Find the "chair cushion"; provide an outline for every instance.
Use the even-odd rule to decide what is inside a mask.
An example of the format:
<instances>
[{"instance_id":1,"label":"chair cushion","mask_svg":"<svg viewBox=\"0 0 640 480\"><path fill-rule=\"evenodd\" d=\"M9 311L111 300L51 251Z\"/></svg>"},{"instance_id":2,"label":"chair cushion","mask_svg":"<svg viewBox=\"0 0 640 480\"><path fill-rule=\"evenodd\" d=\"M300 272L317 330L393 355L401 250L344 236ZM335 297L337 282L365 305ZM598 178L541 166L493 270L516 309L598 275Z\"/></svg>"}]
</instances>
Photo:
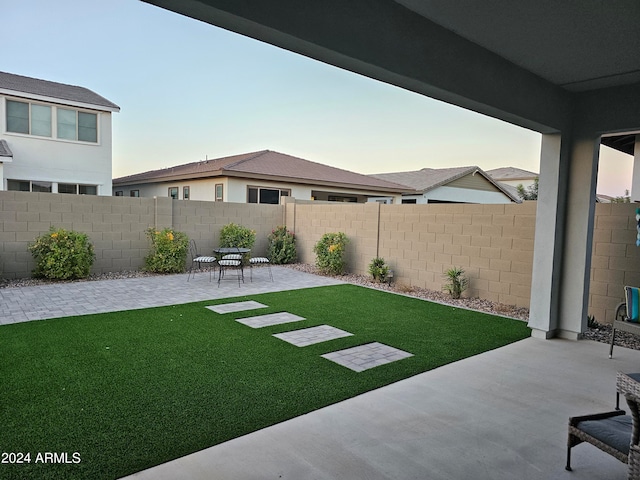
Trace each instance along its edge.
<instances>
[{"instance_id":1,"label":"chair cushion","mask_svg":"<svg viewBox=\"0 0 640 480\"><path fill-rule=\"evenodd\" d=\"M577 428L581 430L611 447L625 454L629 453L632 429L632 417L628 415L620 415L614 417L596 420L586 420L578 423Z\"/></svg>"},{"instance_id":2,"label":"chair cushion","mask_svg":"<svg viewBox=\"0 0 640 480\"><path fill-rule=\"evenodd\" d=\"M270 263L268 258L264 257L254 257L249 259L250 263L255 264L265 263Z\"/></svg>"},{"instance_id":3,"label":"chair cushion","mask_svg":"<svg viewBox=\"0 0 640 480\"><path fill-rule=\"evenodd\" d=\"M216 258L211 256L199 256L193 259L194 262L205 263L211 263L216 261Z\"/></svg>"},{"instance_id":4,"label":"chair cushion","mask_svg":"<svg viewBox=\"0 0 640 480\"><path fill-rule=\"evenodd\" d=\"M636 287L625 286L625 292L627 313L628 321L638 323L640 320L640 289Z\"/></svg>"},{"instance_id":5,"label":"chair cushion","mask_svg":"<svg viewBox=\"0 0 640 480\"><path fill-rule=\"evenodd\" d=\"M222 257L223 260L242 260L242 255L238 254L227 254Z\"/></svg>"},{"instance_id":6,"label":"chair cushion","mask_svg":"<svg viewBox=\"0 0 640 480\"><path fill-rule=\"evenodd\" d=\"M223 259L217 262L220 266L224 266L235 267L240 266L240 262L239 260L229 259Z\"/></svg>"}]
</instances>

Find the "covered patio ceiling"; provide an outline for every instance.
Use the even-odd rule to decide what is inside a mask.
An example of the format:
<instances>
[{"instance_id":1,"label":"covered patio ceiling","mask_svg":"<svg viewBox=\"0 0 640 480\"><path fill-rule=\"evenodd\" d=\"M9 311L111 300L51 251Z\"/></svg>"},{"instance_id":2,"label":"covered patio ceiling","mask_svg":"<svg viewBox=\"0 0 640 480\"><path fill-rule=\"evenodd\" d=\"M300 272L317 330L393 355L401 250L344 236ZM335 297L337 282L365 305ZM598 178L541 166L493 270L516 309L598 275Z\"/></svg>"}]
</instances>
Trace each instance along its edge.
<instances>
[{"instance_id":1,"label":"covered patio ceiling","mask_svg":"<svg viewBox=\"0 0 640 480\"><path fill-rule=\"evenodd\" d=\"M530 1L496 0L491 2L434 0L329 0L305 2L282 0L274 2L219 0L144 0L162 7L358 73L544 133L561 130L568 121L569 112L583 104L588 109L596 94L606 94L610 113L620 118L627 111L637 112L640 105L640 1L622 0L614 8L598 0L571 2L554 0ZM600 128L609 133L626 129L626 122L611 118Z\"/></svg>"}]
</instances>

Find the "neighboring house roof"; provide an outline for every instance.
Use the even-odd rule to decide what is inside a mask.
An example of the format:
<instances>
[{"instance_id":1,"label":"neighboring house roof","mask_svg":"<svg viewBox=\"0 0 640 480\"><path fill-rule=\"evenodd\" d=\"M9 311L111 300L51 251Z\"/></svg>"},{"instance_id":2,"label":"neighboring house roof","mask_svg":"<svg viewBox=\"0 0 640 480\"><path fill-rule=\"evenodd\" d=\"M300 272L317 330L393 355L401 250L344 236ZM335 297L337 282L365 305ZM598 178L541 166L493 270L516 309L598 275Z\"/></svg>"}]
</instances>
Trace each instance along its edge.
<instances>
[{"instance_id":1,"label":"neighboring house roof","mask_svg":"<svg viewBox=\"0 0 640 480\"><path fill-rule=\"evenodd\" d=\"M516 187L513 186L505 183L499 182L497 182L503 189L510 193L512 197L517 198L521 201L522 200Z\"/></svg>"},{"instance_id":2,"label":"neighboring house roof","mask_svg":"<svg viewBox=\"0 0 640 480\"><path fill-rule=\"evenodd\" d=\"M0 139L0 157L13 157L13 155L10 149L6 140L4 140Z\"/></svg>"},{"instance_id":3,"label":"neighboring house roof","mask_svg":"<svg viewBox=\"0 0 640 480\"><path fill-rule=\"evenodd\" d=\"M0 72L0 93L12 94L19 96L25 96L19 94L27 94L35 96L55 98L69 102L88 104L101 107L111 111L120 111L119 107L105 98L86 88L33 78L4 72Z\"/></svg>"},{"instance_id":4,"label":"neighboring house roof","mask_svg":"<svg viewBox=\"0 0 640 480\"><path fill-rule=\"evenodd\" d=\"M540 175L537 173L513 167L502 167L494 169L490 170L487 170L486 173L491 176L494 180L499 181L527 180L534 179Z\"/></svg>"},{"instance_id":5,"label":"neighboring house roof","mask_svg":"<svg viewBox=\"0 0 640 480\"><path fill-rule=\"evenodd\" d=\"M520 198L502 185L495 181L485 172L477 166L467 166L465 167L459 167L438 169L426 168L416 171L386 173L370 175L370 176L381 179L406 185L413 188L418 191L425 193L438 187L449 184L468 175L480 174L488 182L515 202L520 203Z\"/></svg>"},{"instance_id":6,"label":"neighboring house roof","mask_svg":"<svg viewBox=\"0 0 640 480\"><path fill-rule=\"evenodd\" d=\"M264 150L256 152L196 162L163 169L151 171L113 179L114 186L176 181L176 180L228 176L250 178L339 187L364 190L373 190L394 193L406 192L412 190L404 185L333 167L273 151Z\"/></svg>"}]
</instances>

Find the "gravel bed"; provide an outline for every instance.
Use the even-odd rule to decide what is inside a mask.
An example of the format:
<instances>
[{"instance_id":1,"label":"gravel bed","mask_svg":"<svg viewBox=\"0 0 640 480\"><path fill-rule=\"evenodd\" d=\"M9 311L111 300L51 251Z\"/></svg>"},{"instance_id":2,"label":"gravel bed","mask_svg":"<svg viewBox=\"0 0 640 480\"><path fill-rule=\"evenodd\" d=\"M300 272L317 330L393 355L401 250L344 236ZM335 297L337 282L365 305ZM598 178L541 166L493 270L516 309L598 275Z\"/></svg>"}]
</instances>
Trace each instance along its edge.
<instances>
[{"instance_id":1,"label":"gravel bed","mask_svg":"<svg viewBox=\"0 0 640 480\"><path fill-rule=\"evenodd\" d=\"M521 320L528 320L529 314L529 310L525 308L491 302L480 298L468 298L452 299L450 295L444 292L425 289L393 283L392 285L374 282L371 277L367 276L352 274L347 274L337 277L345 282L403 294L436 302L508 317ZM314 265L306 264L291 264L283 266L290 268L312 274L321 275L318 270Z\"/></svg>"},{"instance_id":2,"label":"gravel bed","mask_svg":"<svg viewBox=\"0 0 640 480\"><path fill-rule=\"evenodd\" d=\"M529 316L529 310L526 308L492 302L487 300L476 298L470 298L452 299L447 293L398 284L376 283L367 276L352 274L346 274L339 277L343 281L350 283L407 295L436 302L526 321ZM140 271L124 271L90 275L87 279L68 281L66 283L155 276L156 274ZM63 283L60 281L55 281L33 278L26 278L22 279L0 279L0 288L10 288ZM611 331L611 325L599 325L589 329L583 334L583 338L609 344ZM640 350L640 337L626 332L617 332L615 345L633 349ZM311 274L321 275L315 265L305 264L290 264L282 266Z\"/></svg>"},{"instance_id":3,"label":"gravel bed","mask_svg":"<svg viewBox=\"0 0 640 480\"><path fill-rule=\"evenodd\" d=\"M147 277L152 276L156 276L156 274L142 271L123 271L121 272L113 272L98 274L92 274L88 277L84 279L70 280L53 280L34 278L8 279L0 279L0 288L9 288L35 286L42 285L66 283L72 283L92 281Z\"/></svg>"}]
</instances>

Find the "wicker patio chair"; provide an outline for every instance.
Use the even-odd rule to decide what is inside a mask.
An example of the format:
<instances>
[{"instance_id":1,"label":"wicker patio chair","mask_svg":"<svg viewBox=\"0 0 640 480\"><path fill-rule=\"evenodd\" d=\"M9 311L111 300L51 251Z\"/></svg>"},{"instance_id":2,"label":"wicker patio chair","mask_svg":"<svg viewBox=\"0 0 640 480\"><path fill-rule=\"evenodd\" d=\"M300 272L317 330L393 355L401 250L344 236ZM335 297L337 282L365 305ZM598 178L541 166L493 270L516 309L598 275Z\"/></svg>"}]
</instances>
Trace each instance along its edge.
<instances>
[{"instance_id":1,"label":"wicker patio chair","mask_svg":"<svg viewBox=\"0 0 640 480\"><path fill-rule=\"evenodd\" d=\"M193 273L195 277L195 270L201 270L203 264L207 266L210 274L210 282L214 265L216 262L216 257L212 256L207 256L199 254L195 240L191 239L189 243L189 251L191 259L191 264L188 272L188 276L187 280L188 282Z\"/></svg>"},{"instance_id":2,"label":"wicker patio chair","mask_svg":"<svg viewBox=\"0 0 640 480\"><path fill-rule=\"evenodd\" d=\"M611 334L609 358L612 358L613 349L615 340L616 330L618 330L634 334L640 335L640 289L636 287L625 286L625 302L621 303L617 306Z\"/></svg>"},{"instance_id":3,"label":"wicker patio chair","mask_svg":"<svg viewBox=\"0 0 640 480\"><path fill-rule=\"evenodd\" d=\"M581 443L586 442L613 456L624 463L628 464L628 479L640 480L640 448L638 444L640 433L639 405L640 399L640 383L622 372L617 374L617 391L625 397L630 411L630 416L622 410L618 410L596 414L569 418L566 470L571 471L571 448Z\"/></svg>"}]
</instances>

